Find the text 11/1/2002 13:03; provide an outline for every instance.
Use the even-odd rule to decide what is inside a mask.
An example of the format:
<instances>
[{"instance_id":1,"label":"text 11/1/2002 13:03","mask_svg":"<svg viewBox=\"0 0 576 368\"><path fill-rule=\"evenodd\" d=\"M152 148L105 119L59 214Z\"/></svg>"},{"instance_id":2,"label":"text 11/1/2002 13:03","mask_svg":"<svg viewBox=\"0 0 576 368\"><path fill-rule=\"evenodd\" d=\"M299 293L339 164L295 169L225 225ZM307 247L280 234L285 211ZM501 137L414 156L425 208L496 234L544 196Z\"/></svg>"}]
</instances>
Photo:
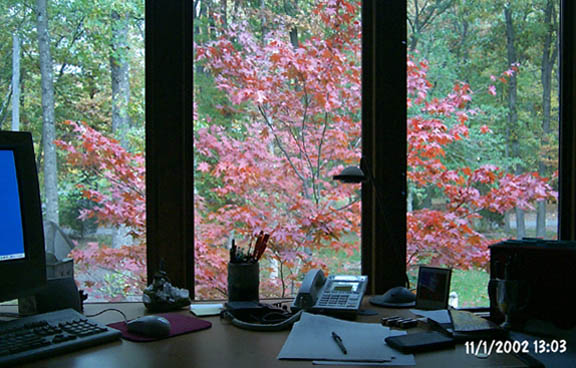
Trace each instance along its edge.
<instances>
[{"instance_id":1,"label":"text 11/1/2002 13:03","mask_svg":"<svg viewBox=\"0 0 576 368\"><path fill-rule=\"evenodd\" d=\"M533 353L537 354L548 353L563 353L567 352L567 344L566 340L537 340L530 342L525 340L523 341L517 341L505 340L507 341L495 340L490 341L483 340L469 341L464 342L466 354L471 354L477 356L489 356L494 353L495 354L526 353Z\"/></svg>"}]
</instances>

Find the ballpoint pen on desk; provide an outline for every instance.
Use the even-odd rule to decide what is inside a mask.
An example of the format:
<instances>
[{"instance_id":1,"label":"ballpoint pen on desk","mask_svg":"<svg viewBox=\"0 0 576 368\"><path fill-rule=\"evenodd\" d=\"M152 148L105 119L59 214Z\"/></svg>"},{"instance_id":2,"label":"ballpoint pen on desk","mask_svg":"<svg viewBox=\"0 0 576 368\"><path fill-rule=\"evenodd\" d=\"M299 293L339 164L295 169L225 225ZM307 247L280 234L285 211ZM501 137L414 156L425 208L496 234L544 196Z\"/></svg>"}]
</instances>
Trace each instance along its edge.
<instances>
[{"instance_id":1,"label":"ballpoint pen on desk","mask_svg":"<svg viewBox=\"0 0 576 368\"><path fill-rule=\"evenodd\" d=\"M331 333L333 339L336 343L342 352L343 354L347 354L347 351L340 336L338 335L333 331Z\"/></svg>"}]
</instances>

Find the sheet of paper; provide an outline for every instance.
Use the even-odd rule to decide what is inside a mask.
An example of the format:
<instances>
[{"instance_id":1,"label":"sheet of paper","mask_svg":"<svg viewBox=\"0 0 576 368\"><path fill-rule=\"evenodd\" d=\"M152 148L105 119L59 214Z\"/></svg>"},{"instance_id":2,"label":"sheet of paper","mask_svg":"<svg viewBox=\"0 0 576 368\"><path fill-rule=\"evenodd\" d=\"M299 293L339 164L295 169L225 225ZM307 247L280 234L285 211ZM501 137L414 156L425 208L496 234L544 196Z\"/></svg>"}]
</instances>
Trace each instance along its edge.
<instances>
[{"instance_id":1,"label":"sheet of paper","mask_svg":"<svg viewBox=\"0 0 576 368\"><path fill-rule=\"evenodd\" d=\"M394 352L385 345L384 338L390 335L390 328L374 323L363 323L347 321L321 315L316 315L308 313L303 313L301 319L293 325L292 330L279 354L278 359L332 360L345 361L374 361L378 362L391 361ZM332 330L340 336L348 354L342 352L332 337Z\"/></svg>"},{"instance_id":2,"label":"sheet of paper","mask_svg":"<svg viewBox=\"0 0 576 368\"><path fill-rule=\"evenodd\" d=\"M313 361L313 365L325 365L348 366L377 366L381 367L392 366L412 366L416 365L415 359L413 354L404 354L397 351L391 348L384 342L384 349L389 349L391 353L392 360L388 362L384 362L342 361L329 361L325 360L319 361ZM390 336L404 335L407 331L390 330Z\"/></svg>"},{"instance_id":3,"label":"sheet of paper","mask_svg":"<svg viewBox=\"0 0 576 368\"><path fill-rule=\"evenodd\" d=\"M412 309L410 310L413 314L425 317L431 319L440 324L450 324L451 320L449 312L447 309L437 310L424 310Z\"/></svg>"},{"instance_id":4,"label":"sheet of paper","mask_svg":"<svg viewBox=\"0 0 576 368\"><path fill-rule=\"evenodd\" d=\"M221 304L191 304L190 307L190 311L195 315L199 317L204 316L208 316L219 315L223 308L223 304L219 303Z\"/></svg>"}]
</instances>

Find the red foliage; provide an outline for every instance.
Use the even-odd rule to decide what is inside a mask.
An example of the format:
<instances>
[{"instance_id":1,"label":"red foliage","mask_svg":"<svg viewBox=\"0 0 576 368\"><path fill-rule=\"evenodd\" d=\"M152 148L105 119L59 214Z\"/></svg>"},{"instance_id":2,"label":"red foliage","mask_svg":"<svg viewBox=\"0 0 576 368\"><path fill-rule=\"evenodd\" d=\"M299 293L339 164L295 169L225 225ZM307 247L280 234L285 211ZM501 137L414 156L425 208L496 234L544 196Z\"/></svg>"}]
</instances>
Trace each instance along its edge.
<instances>
[{"instance_id":1,"label":"red foliage","mask_svg":"<svg viewBox=\"0 0 576 368\"><path fill-rule=\"evenodd\" d=\"M123 246L116 249L90 242L86 248L76 248L71 253L77 267L87 279L83 286L95 297L104 297L110 300L123 299L123 295L139 295L146 284L145 247L146 222L145 215L145 168L143 155L139 153L134 154L126 151L116 140L107 137L85 124L68 121L64 123L70 126L77 137L72 142L56 141L56 145L67 152L67 164L91 174L98 179L106 179L108 186L100 191L81 184L76 185L83 191L84 197L94 202L95 206L81 211L80 219L96 218L100 224L114 226L124 225L130 229L131 235L138 243L132 246ZM107 279L102 271L108 272Z\"/></svg>"},{"instance_id":2,"label":"red foliage","mask_svg":"<svg viewBox=\"0 0 576 368\"><path fill-rule=\"evenodd\" d=\"M532 210L532 203L538 200L555 200L557 195L548 183L548 179L539 177L537 173L528 173L521 175L512 175L493 165L485 165L473 170L469 166L449 171L444 164L445 150L451 143L467 138L469 134L468 121L475 111L471 111L466 107L471 100L471 90L467 84L456 83L452 92L442 100L430 99L427 94L430 83L426 80L427 63L408 58L408 106L420 108L421 114L408 118L408 179L418 186L424 187L432 185L441 189L446 200L442 209L424 209L413 211L407 215L407 249L410 260L416 261L422 257L429 257L429 262L465 269L473 266L486 267L488 259L488 245L497 241L482 234L475 230L475 223L480 217L480 210L486 210L501 214L515 207ZM487 135L491 130L486 126L480 126L479 131ZM511 70L504 72L502 76L509 76L518 69L514 65ZM451 127L447 122L451 119L457 121Z\"/></svg>"},{"instance_id":3,"label":"red foliage","mask_svg":"<svg viewBox=\"0 0 576 368\"><path fill-rule=\"evenodd\" d=\"M70 125L78 136L73 142L55 141L56 145L67 152L67 164L88 172L97 177L106 179L110 185L104 193L78 184L86 198L95 202L96 206L89 210L82 210L81 219L97 218L100 224L115 225L125 225L134 231L133 237L144 238L146 226L145 215L145 163L143 154L139 153L133 154L128 152L115 140L107 137L83 123L77 123L69 121L64 123Z\"/></svg>"},{"instance_id":4,"label":"red foliage","mask_svg":"<svg viewBox=\"0 0 576 368\"><path fill-rule=\"evenodd\" d=\"M212 74L217 88L225 93L230 103L219 108L223 116L207 116L194 108L196 169L202 191L195 193L195 225L197 294L202 297L221 297L225 294L227 251L224 246L232 230L246 245L250 237L262 231L272 234L263 265L262 295L289 291L289 281L311 268L325 267L325 260L310 255L315 251L328 248L351 255L359 243L341 241L350 233L360 233L360 216L357 187L336 184L330 178L344 168L359 161L361 89L361 27L355 16L360 3L341 0L321 1L312 14L323 25L295 48L291 43L283 19L276 19L277 29L270 30L264 42L255 39L248 24L231 24L218 40L195 46L195 61ZM486 265L488 239L474 228L482 210L502 213L516 206L529 209L535 200L556 198L546 179L532 173L514 176L494 166L447 168L445 162L446 149L455 142L469 139L470 121L475 112L467 108L472 98L471 86L457 82L451 93L440 99L427 95L431 84L426 78L427 62L409 57L407 70L408 106L419 113L408 118L408 179L418 187L435 186L444 193L445 203L441 208L417 210L407 214L407 247L411 262L425 258L433 263L462 268ZM60 147L67 151L69 164L94 171L108 179L110 186L106 193L85 187L85 196L96 203L95 209L83 213L84 218L93 216L103 223L129 225L143 242L144 230L144 168L142 155L126 153L114 140L108 139L84 125L72 124L79 137L75 144L59 142ZM122 257L142 257L106 249L98 251L94 247L75 255L79 263L100 263L109 267ZM506 78L518 70L515 65L500 78ZM483 134L490 134L489 126L478 127ZM239 120L225 120L240 115Z\"/></svg>"}]
</instances>

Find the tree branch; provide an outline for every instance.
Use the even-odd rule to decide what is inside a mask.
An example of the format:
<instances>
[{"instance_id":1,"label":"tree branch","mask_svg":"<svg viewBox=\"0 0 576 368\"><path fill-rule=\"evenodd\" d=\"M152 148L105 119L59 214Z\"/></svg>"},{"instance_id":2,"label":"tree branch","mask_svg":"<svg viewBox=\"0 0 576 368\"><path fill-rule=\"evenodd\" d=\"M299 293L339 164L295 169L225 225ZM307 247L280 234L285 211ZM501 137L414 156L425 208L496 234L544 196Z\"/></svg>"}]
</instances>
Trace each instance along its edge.
<instances>
[{"instance_id":1,"label":"tree branch","mask_svg":"<svg viewBox=\"0 0 576 368\"><path fill-rule=\"evenodd\" d=\"M341 211L350 207L361 200L361 197L358 196L357 198L351 201L347 204L339 208L338 208L332 209L337 212Z\"/></svg>"},{"instance_id":2,"label":"tree branch","mask_svg":"<svg viewBox=\"0 0 576 368\"><path fill-rule=\"evenodd\" d=\"M270 128L276 142L276 143L286 158L289 164L292 168L300 180L305 184L306 182L305 178L301 174L296 167L292 161L289 154L284 148L272 124L269 120L266 114L260 105L258 105L258 109L264 119L266 125Z\"/></svg>"},{"instance_id":3,"label":"tree branch","mask_svg":"<svg viewBox=\"0 0 576 368\"><path fill-rule=\"evenodd\" d=\"M318 144L318 154L316 171L317 179L319 179L320 175L321 162L321 158L323 146L328 125L328 112L326 112L325 115L324 120L324 124L321 138L319 143ZM318 203L319 193L316 193L315 196L317 200L317 205Z\"/></svg>"}]
</instances>

